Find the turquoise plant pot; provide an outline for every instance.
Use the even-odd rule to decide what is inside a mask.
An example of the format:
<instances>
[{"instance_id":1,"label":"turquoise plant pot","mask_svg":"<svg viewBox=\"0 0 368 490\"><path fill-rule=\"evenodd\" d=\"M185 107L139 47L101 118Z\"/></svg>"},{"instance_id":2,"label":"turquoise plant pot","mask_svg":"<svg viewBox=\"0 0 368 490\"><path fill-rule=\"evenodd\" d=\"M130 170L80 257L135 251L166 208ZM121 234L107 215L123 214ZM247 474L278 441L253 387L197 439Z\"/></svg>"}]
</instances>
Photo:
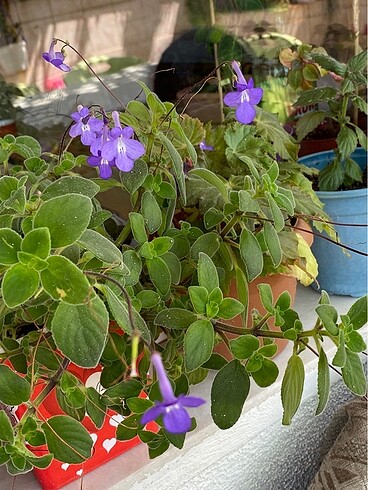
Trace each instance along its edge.
<instances>
[{"instance_id":1,"label":"turquoise plant pot","mask_svg":"<svg viewBox=\"0 0 368 490\"><path fill-rule=\"evenodd\" d=\"M331 294L344 295L359 297L367 294L367 257L353 252L344 253L341 247L322 238L315 237L312 250L318 262L319 272L317 279L318 283L311 285L316 290L324 290ZM338 223L347 223L352 225L361 224L367 224L367 204L368 194L367 189L355 189L357 190L323 192L317 191L318 198L324 203L324 209L329 215L332 221ZM367 226L343 226L335 225L341 243L367 254ZM334 151L324 151L299 158L299 162L308 167L312 167L321 170L331 161L334 155ZM351 156L363 170L367 164L367 151L359 147Z\"/></svg>"}]
</instances>

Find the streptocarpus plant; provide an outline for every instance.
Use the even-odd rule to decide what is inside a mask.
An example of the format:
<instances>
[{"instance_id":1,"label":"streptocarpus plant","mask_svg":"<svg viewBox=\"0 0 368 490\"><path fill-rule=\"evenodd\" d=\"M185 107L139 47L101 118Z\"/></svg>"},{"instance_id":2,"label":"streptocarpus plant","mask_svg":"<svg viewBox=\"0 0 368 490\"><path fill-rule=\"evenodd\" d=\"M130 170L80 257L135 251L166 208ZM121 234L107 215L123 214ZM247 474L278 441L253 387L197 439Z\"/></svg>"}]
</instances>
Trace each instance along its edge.
<instances>
[{"instance_id":1,"label":"streptocarpus plant","mask_svg":"<svg viewBox=\"0 0 368 490\"><path fill-rule=\"evenodd\" d=\"M366 299L359 299L340 320L326 293L320 297L315 327L304 329L287 291L275 299L268 284L259 285L259 294L266 313L247 316L249 284L257 277L279 272L300 278L306 283L313 280L314 262L308 246L292 227L294 217L304 216L317 222L326 218L307 178L302 174L296 161L298 147L273 116L254 108L254 100L240 110L240 119L251 113L252 125L233 120L231 109L225 122L217 127L204 126L198 120L177 114L174 104L162 102L142 83L147 102L130 101L124 111L107 114L102 107L77 107L68 135L81 137L86 149L83 155L43 153L37 141L28 136L7 136L0 140L0 265L1 269L0 460L12 475L48 466L53 458L65 463L81 463L91 456L92 440L81 422L87 413L97 429L102 426L108 408L125 417L116 430L117 440L127 440L137 436L148 445L150 457L159 456L172 444L181 449L187 432L196 428L192 414L204 400L190 395L190 386L205 380L210 370L218 371L212 384L211 409L214 422L223 430L235 424L247 398L251 382L266 388L279 377L274 339L288 339L294 346L282 383L283 423L289 424L300 403L305 376L301 352L308 347L319 354L319 414L325 408L329 391L329 368L322 341L330 337L338 349L332 363L340 369L346 385L357 395L365 394L365 380L359 354L366 346L358 331L366 321ZM112 238L107 232L110 213L102 209L95 196L114 185L123 188L132 198L125 225L119 235ZM68 370L70 362L84 369L101 365L101 391L88 387ZM37 411L52 390L64 414L44 420ZM250 101L251 82L239 81L236 100L227 96L230 107ZM229 361L213 350L229 331L239 336L226 344L233 360ZM78 171L88 163L99 169L99 176L87 180ZM10 407L22 404L24 414L17 421ZM146 422L156 419L158 433L145 430ZM236 283L238 298L228 297L230 283ZM47 452L39 457L37 448L46 443ZM240 314L239 328L228 322ZM268 329L271 319L276 330Z\"/></svg>"}]
</instances>

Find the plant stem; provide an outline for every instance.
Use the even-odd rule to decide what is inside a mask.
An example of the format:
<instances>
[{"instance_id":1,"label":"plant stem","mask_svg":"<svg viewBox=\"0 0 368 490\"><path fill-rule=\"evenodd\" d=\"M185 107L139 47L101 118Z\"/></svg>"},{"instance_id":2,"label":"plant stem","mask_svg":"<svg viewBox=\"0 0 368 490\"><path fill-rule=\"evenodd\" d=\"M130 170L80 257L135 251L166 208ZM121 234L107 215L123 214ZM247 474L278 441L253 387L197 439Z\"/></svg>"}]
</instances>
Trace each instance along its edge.
<instances>
[{"instance_id":1,"label":"plant stem","mask_svg":"<svg viewBox=\"0 0 368 490\"><path fill-rule=\"evenodd\" d=\"M70 362L68 358L65 357L62 362L57 371L55 375L50 379L45 387L32 403L32 407L28 410L33 410L38 407L58 383L62 375L67 368Z\"/></svg>"},{"instance_id":2,"label":"plant stem","mask_svg":"<svg viewBox=\"0 0 368 490\"><path fill-rule=\"evenodd\" d=\"M101 78L92 67L89 62L85 59L81 53L68 42L62 39L58 38L54 38L55 41L58 41L62 43L66 46L73 50L85 64L87 67L91 72L98 80L101 84L114 99L118 102L121 107L125 109L125 105L124 104L104 82Z\"/></svg>"}]
</instances>

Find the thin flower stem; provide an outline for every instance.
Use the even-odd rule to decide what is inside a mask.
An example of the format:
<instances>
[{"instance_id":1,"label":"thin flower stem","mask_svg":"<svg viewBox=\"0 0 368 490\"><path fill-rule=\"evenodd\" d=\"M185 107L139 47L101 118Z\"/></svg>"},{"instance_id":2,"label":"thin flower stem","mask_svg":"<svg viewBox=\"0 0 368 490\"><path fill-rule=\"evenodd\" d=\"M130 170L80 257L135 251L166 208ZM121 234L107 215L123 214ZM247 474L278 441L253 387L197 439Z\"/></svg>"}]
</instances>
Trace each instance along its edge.
<instances>
[{"instance_id":1,"label":"thin flower stem","mask_svg":"<svg viewBox=\"0 0 368 490\"><path fill-rule=\"evenodd\" d=\"M90 64L83 56L79 51L68 42L62 39L58 38L54 38L55 41L58 41L62 43L66 46L73 50L86 65L87 67L91 72L98 80L101 84L114 99L118 102L121 107L125 109L125 105L114 93L104 82L101 78L92 67Z\"/></svg>"},{"instance_id":2,"label":"thin flower stem","mask_svg":"<svg viewBox=\"0 0 368 490\"><path fill-rule=\"evenodd\" d=\"M90 270L86 270L83 274L97 277L102 278L111 282L117 286L121 291L126 299L128 310L129 321L131 325L132 331L135 333L139 332L136 328L134 319L132 306L131 299L125 288L115 279L105 274L97 272Z\"/></svg>"},{"instance_id":3,"label":"thin flower stem","mask_svg":"<svg viewBox=\"0 0 368 490\"><path fill-rule=\"evenodd\" d=\"M323 239L340 247L350 251L357 254L365 256L368 256L368 253L358 250L344 244L340 243L333 239L322 234L312 230L308 230L291 225L285 224L285 226L287 226L291 227L296 230L302 231L308 233Z\"/></svg>"},{"instance_id":4,"label":"thin flower stem","mask_svg":"<svg viewBox=\"0 0 368 490\"><path fill-rule=\"evenodd\" d=\"M308 349L316 355L316 357L319 357L319 353L306 342L304 340L300 339L300 342ZM328 366L340 376L342 377L342 375L340 371L335 368L332 364L328 363Z\"/></svg>"},{"instance_id":5,"label":"thin flower stem","mask_svg":"<svg viewBox=\"0 0 368 490\"><path fill-rule=\"evenodd\" d=\"M303 219L309 219L314 221L318 221L323 223L335 225L339 226L360 227L368 227L368 223L344 223L327 220L323 218L311 215L310 215L295 213L295 216L300 218Z\"/></svg>"}]
</instances>

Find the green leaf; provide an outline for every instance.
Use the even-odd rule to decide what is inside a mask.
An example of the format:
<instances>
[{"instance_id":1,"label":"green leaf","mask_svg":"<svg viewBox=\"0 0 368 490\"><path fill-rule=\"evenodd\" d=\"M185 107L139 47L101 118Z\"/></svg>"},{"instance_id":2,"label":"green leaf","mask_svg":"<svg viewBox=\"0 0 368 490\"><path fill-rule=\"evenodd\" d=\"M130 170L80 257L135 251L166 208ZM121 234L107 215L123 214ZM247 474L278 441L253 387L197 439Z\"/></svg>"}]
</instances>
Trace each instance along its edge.
<instances>
[{"instance_id":1,"label":"green leaf","mask_svg":"<svg viewBox=\"0 0 368 490\"><path fill-rule=\"evenodd\" d=\"M142 384L136 379L127 379L129 380L122 381L115 385L106 389L102 396L102 402L109 406L120 404L122 400L128 399L132 397L138 397L142 389Z\"/></svg>"},{"instance_id":2,"label":"green leaf","mask_svg":"<svg viewBox=\"0 0 368 490\"><path fill-rule=\"evenodd\" d=\"M19 263L13 265L11 268L7 270L4 276L2 284L2 293L4 302L9 308L13 308L24 303L35 294L39 286L39 273L25 265Z\"/></svg>"},{"instance_id":3,"label":"green leaf","mask_svg":"<svg viewBox=\"0 0 368 490\"><path fill-rule=\"evenodd\" d=\"M52 248L64 247L75 243L81 236L87 228L92 214L92 204L90 198L82 195L74 194L69 194L56 197L44 202L40 207L36 213L33 222L33 227L38 228L45 227L49 228L51 239L51 244Z\"/></svg>"},{"instance_id":4,"label":"green leaf","mask_svg":"<svg viewBox=\"0 0 368 490\"><path fill-rule=\"evenodd\" d=\"M290 358L287 365L282 382L281 391L281 398L284 412L282 422L283 425L290 425L291 421L297 410L300 404L302 396L305 376L304 366L303 362L299 356L294 353Z\"/></svg>"},{"instance_id":5,"label":"green leaf","mask_svg":"<svg viewBox=\"0 0 368 490\"><path fill-rule=\"evenodd\" d=\"M139 292L136 296L136 297L140 302L142 306L142 308L152 308L157 305L160 301L161 299L159 295L156 291L150 290L144 290Z\"/></svg>"},{"instance_id":6,"label":"green leaf","mask_svg":"<svg viewBox=\"0 0 368 490\"><path fill-rule=\"evenodd\" d=\"M115 320L122 329L131 335L133 334L133 327L130 322L129 313L128 307L126 301L123 301L121 297L117 296L109 287L105 285L104 288L109 308ZM135 327L140 333L143 339L148 343L151 341L151 336L148 328L146 323L132 305L132 313Z\"/></svg>"},{"instance_id":7,"label":"green leaf","mask_svg":"<svg viewBox=\"0 0 368 490\"><path fill-rule=\"evenodd\" d=\"M157 256L161 256L167 253L171 248L173 244L174 240L172 238L165 236L161 236L163 237L157 237L155 238L150 242L152 246L153 250Z\"/></svg>"},{"instance_id":8,"label":"green leaf","mask_svg":"<svg viewBox=\"0 0 368 490\"><path fill-rule=\"evenodd\" d=\"M0 412L0 440L3 441L13 444L14 440L14 437L13 428L9 418L5 411L2 409Z\"/></svg>"},{"instance_id":9,"label":"green leaf","mask_svg":"<svg viewBox=\"0 0 368 490\"><path fill-rule=\"evenodd\" d=\"M279 266L281 262L282 258L282 251L279 238L277 233L274 227L271 223L265 221L264 226L264 239L272 261L275 268Z\"/></svg>"},{"instance_id":10,"label":"green leaf","mask_svg":"<svg viewBox=\"0 0 368 490\"><path fill-rule=\"evenodd\" d=\"M336 336L339 334L339 330L336 324L338 319L338 314L335 308L332 305L324 304L316 307L316 310L315 310L323 325L326 329L331 335Z\"/></svg>"},{"instance_id":11,"label":"green leaf","mask_svg":"<svg viewBox=\"0 0 368 490\"><path fill-rule=\"evenodd\" d=\"M7 366L3 364L0 364L0 401L7 405L12 406L19 405L28 401L30 397L31 393L31 389L30 384L26 379L18 375L11 369Z\"/></svg>"},{"instance_id":12,"label":"green leaf","mask_svg":"<svg viewBox=\"0 0 368 490\"><path fill-rule=\"evenodd\" d=\"M171 280L171 276L170 271L164 260L160 257L156 257L151 259L147 259L146 263L149 275L152 282L160 294L164 296L169 292L170 288Z\"/></svg>"},{"instance_id":13,"label":"green leaf","mask_svg":"<svg viewBox=\"0 0 368 490\"><path fill-rule=\"evenodd\" d=\"M142 414L148 409L153 406L153 402L151 400L138 397L130 397L132 398L128 398L126 402L129 409L134 413L138 414Z\"/></svg>"},{"instance_id":14,"label":"green leaf","mask_svg":"<svg viewBox=\"0 0 368 490\"><path fill-rule=\"evenodd\" d=\"M234 425L239 418L241 414L244 403L249 393L250 385L249 376L244 367L238 360L233 360L224 366L215 376L211 390L211 411L212 417L216 425L221 429L227 429Z\"/></svg>"},{"instance_id":15,"label":"green leaf","mask_svg":"<svg viewBox=\"0 0 368 490\"><path fill-rule=\"evenodd\" d=\"M56 309L51 324L51 329L57 348L74 363L81 367L95 367L98 363L102 354L108 335L109 316L103 301L97 296L86 305L71 305L61 302Z\"/></svg>"},{"instance_id":16,"label":"green leaf","mask_svg":"<svg viewBox=\"0 0 368 490\"><path fill-rule=\"evenodd\" d=\"M362 178L363 174L362 170L358 164L352 158L348 157L347 157L345 161L345 175L354 181L362 182Z\"/></svg>"},{"instance_id":17,"label":"green leaf","mask_svg":"<svg viewBox=\"0 0 368 490\"><path fill-rule=\"evenodd\" d=\"M259 291L259 294L261 302L264 307L269 313L273 313L274 309L273 304L273 295L271 286L267 283L262 283L257 286Z\"/></svg>"},{"instance_id":18,"label":"green leaf","mask_svg":"<svg viewBox=\"0 0 368 490\"><path fill-rule=\"evenodd\" d=\"M263 359L261 368L254 372L252 372L252 377L258 386L263 387L267 387L275 382L279 374L279 370L276 364L272 361L268 359Z\"/></svg>"},{"instance_id":19,"label":"green leaf","mask_svg":"<svg viewBox=\"0 0 368 490\"><path fill-rule=\"evenodd\" d=\"M88 415L97 429L101 428L105 420L106 411L106 407L101 401L101 395L97 392L95 388L91 387L86 387L86 411Z\"/></svg>"},{"instance_id":20,"label":"green leaf","mask_svg":"<svg viewBox=\"0 0 368 490\"><path fill-rule=\"evenodd\" d=\"M344 170L342 166L336 158L319 173L319 181L318 179L319 190L324 191L328 191L337 190L342 184L344 180Z\"/></svg>"},{"instance_id":21,"label":"green leaf","mask_svg":"<svg viewBox=\"0 0 368 490\"><path fill-rule=\"evenodd\" d=\"M116 437L118 441L128 441L132 439L136 436L138 432L138 428L136 427L132 428L130 427L126 427L122 422L117 428L116 433Z\"/></svg>"},{"instance_id":22,"label":"green leaf","mask_svg":"<svg viewBox=\"0 0 368 490\"><path fill-rule=\"evenodd\" d=\"M42 469L46 469L51 463L53 459L53 455L51 454L46 454L46 455L38 457L34 456L27 456L27 462L34 466L35 468Z\"/></svg>"},{"instance_id":23,"label":"green leaf","mask_svg":"<svg viewBox=\"0 0 368 490\"><path fill-rule=\"evenodd\" d=\"M207 361L211 356L214 344L214 330L210 321L206 320L197 320L189 326L184 338L184 359L187 372L188 371L193 371Z\"/></svg>"},{"instance_id":24,"label":"green leaf","mask_svg":"<svg viewBox=\"0 0 368 490\"><path fill-rule=\"evenodd\" d=\"M239 245L240 249L240 254L244 264L248 282L250 282L261 274L263 267L263 256L262 251L257 239L252 232L245 228L244 228L241 233Z\"/></svg>"},{"instance_id":25,"label":"green leaf","mask_svg":"<svg viewBox=\"0 0 368 490\"><path fill-rule=\"evenodd\" d=\"M86 303L92 299L95 295L94 291L87 278L79 268L68 259L66 257L54 255L47 258L48 268L41 271L41 279L42 285L45 290L53 299L62 301L69 304L76 305Z\"/></svg>"},{"instance_id":26,"label":"green leaf","mask_svg":"<svg viewBox=\"0 0 368 490\"><path fill-rule=\"evenodd\" d=\"M329 100L333 100L337 94L337 89L330 87L326 87L316 88L315 88L302 92L298 99L294 105L297 106L302 106L313 105L323 101L326 102ZM324 113L325 117L327 115Z\"/></svg>"},{"instance_id":27,"label":"green leaf","mask_svg":"<svg viewBox=\"0 0 368 490\"><path fill-rule=\"evenodd\" d=\"M318 369L318 380L317 384L318 394L318 404L315 415L321 414L325 408L329 397L330 389L330 375L328 361L325 351L321 348L319 352Z\"/></svg>"},{"instance_id":28,"label":"green leaf","mask_svg":"<svg viewBox=\"0 0 368 490\"><path fill-rule=\"evenodd\" d=\"M9 228L2 228L0 231L0 264L6 265L10 265L18 263L17 253L21 248L21 239L20 235L13 230Z\"/></svg>"},{"instance_id":29,"label":"green leaf","mask_svg":"<svg viewBox=\"0 0 368 490\"><path fill-rule=\"evenodd\" d=\"M133 169L129 172L120 172L120 179L123 185L127 192L131 195L135 193L144 182L148 173L148 168L146 163L141 159L137 159L134 164Z\"/></svg>"},{"instance_id":30,"label":"green leaf","mask_svg":"<svg viewBox=\"0 0 368 490\"><path fill-rule=\"evenodd\" d=\"M17 153L26 158L36 157L40 157L42 153L42 148L39 142L34 138L30 136L23 135L21 136L17 136L15 140L17 148Z\"/></svg>"},{"instance_id":31,"label":"green leaf","mask_svg":"<svg viewBox=\"0 0 368 490\"><path fill-rule=\"evenodd\" d=\"M355 149L357 145L357 137L354 131L346 126L343 126L340 130L337 136L336 140L339 150L341 154L341 158L344 159L351 155L351 154Z\"/></svg>"},{"instance_id":32,"label":"green leaf","mask_svg":"<svg viewBox=\"0 0 368 490\"><path fill-rule=\"evenodd\" d=\"M20 214L22 214L25 212L26 196L26 190L24 186L22 186L12 193L11 197L4 203L4 205L7 209L11 209L14 210Z\"/></svg>"},{"instance_id":33,"label":"green leaf","mask_svg":"<svg viewBox=\"0 0 368 490\"><path fill-rule=\"evenodd\" d=\"M73 194L77 194L92 198L99 192L100 188L98 185L89 179L84 178L80 176L65 176L53 182L42 192L41 197L44 201L51 199L55 197L62 196L73 193Z\"/></svg>"},{"instance_id":34,"label":"green leaf","mask_svg":"<svg viewBox=\"0 0 368 490\"><path fill-rule=\"evenodd\" d=\"M314 111L306 114L297 121L296 126L296 130L297 138L299 142L303 140L306 136L317 128L324 120L326 116L325 112L321 111Z\"/></svg>"},{"instance_id":35,"label":"green leaf","mask_svg":"<svg viewBox=\"0 0 368 490\"><path fill-rule=\"evenodd\" d=\"M213 257L218 250L220 246L220 242L219 235L214 232L210 232L202 235L198 237L196 241L192 245L190 253L191 257L196 260L199 258L199 253L206 253L209 257Z\"/></svg>"},{"instance_id":36,"label":"green leaf","mask_svg":"<svg viewBox=\"0 0 368 490\"><path fill-rule=\"evenodd\" d=\"M142 268L142 263L140 258L137 253L133 250L126 250L123 254L123 262L128 269L129 273L125 278L125 285L130 286L135 285L139 280Z\"/></svg>"},{"instance_id":37,"label":"green leaf","mask_svg":"<svg viewBox=\"0 0 368 490\"><path fill-rule=\"evenodd\" d=\"M244 311L244 305L239 301L233 298L226 297L222 301L219 306L219 310L217 314L217 317L223 319L231 319L240 314Z\"/></svg>"},{"instance_id":38,"label":"green leaf","mask_svg":"<svg viewBox=\"0 0 368 490\"><path fill-rule=\"evenodd\" d=\"M143 217L141 214L134 212L130 212L129 215L129 219L131 226L134 239L140 244L144 244L147 240L148 239L145 227L145 222Z\"/></svg>"},{"instance_id":39,"label":"green leaf","mask_svg":"<svg viewBox=\"0 0 368 490\"><path fill-rule=\"evenodd\" d=\"M363 51L356 55L351 58L350 59L347 64L350 69L354 72L363 70L366 68L367 64L367 50L363 50Z\"/></svg>"},{"instance_id":40,"label":"green leaf","mask_svg":"<svg viewBox=\"0 0 368 490\"><path fill-rule=\"evenodd\" d=\"M252 213L258 213L260 210L260 206L256 199L252 197L252 195L249 191L243 190L239 190L238 194L239 200L239 210L243 212Z\"/></svg>"},{"instance_id":41,"label":"green leaf","mask_svg":"<svg viewBox=\"0 0 368 490\"><path fill-rule=\"evenodd\" d=\"M206 306L208 299L208 292L206 288L202 286L189 286L188 290L190 298L191 301L196 312L200 314L205 314L206 310Z\"/></svg>"},{"instance_id":42,"label":"green leaf","mask_svg":"<svg viewBox=\"0 0 368 490\"><path fill-rule=\"evenodd\" d=\"M51 249L51 241L50 234L48 228L40 228L29 231L25 236L22 242L21 247L22 251L36 256L41 259L45 259L49 256Z\"/></svg>"},{"instance_id":43,"label":"green leaf","mask_svg":"<svg viewBox=\"0 0 368 490\"><path fill-rule=\"evenodd\" d=\"M186 203L186 192L184 175L183 168L183 162L182 158L177 150L173 144L162 132L158 132L157 135L163 145L167 151L169 155L173 165L174 174L176 179L183 203L184 206Z\"/></svg>"},{"instance_id":44,"label":"green leaf","mask_svg":"<svg viewBox=\"0 0 368 490\"><path fill-rule=\"evenodd\" d=\"M74 464L82 463L91 457L92 453L93 442L90 435L81 423L68 416L63 415L59 415L51 418L42 424L42 428L45 434L48 449L54 456L58 460L65 463Z\"/></svg>"},{"instance_id":45,"label":"green leaf","mask_svg":"<svg viewBox=\"0 0 368 490\"><path fill-rule=\"evenodd\" d=\"M147 190L143 193L142 197L141 206L141 212L144 219L146 225L148 229L151 234L156 232L161 226L162 222L162 215L160 207L156 200L151 192Z\"/></svg>"},{"instance_id":46,"label":"green leaf","mask_svg":"<svg viewBox=\"0 0 368 490\"><path fill-rule=\"evenodd\" d=\"M170 270L171 280L172 284L176 285L180 283L182 270L180 261L176 255L170 252L168 252L161 256L161 257L164 261L169 269Z\"/></svg>"},{"instance_id":47,"label":"green leaf","mask_svg":"<svg viewBox=\"0 0 368 490\"><path fill-rule=\"evenodd\" d=\"M368 140L367 136L359 127L355 127L355 129L359 143L365 150L368 150Z\"/></svg>"},{"instance_id":48,"label":"green leaf","mask_svg":"<svg viewBox=\"0 0 368 490\"><path fill-rule=\"evenodd\" d=\"M219 282L218 275L216 267L210 257L206 253L200 252L198 258L198 263L197 267L198 279L199 285L206 288L209 293L211 293L213 289L219 287Z\"/></svg>"},{"instance_id":49,"label":"green leaf","mask_svg":"<svg viewBox=\"0 0 368 490\"><path fill-rule=\"evenodd\" d=\"M197 168L190 171L189 174L198 176L202 179L209 183L218 190L224 201L224 202L228 201L228 193L225 180L220 178L220 177L210 170L205 168Z\"/></svg>"},{"instance_id":50,"label":"green leaf","mask_svg":"<svg viewBox=\"0 0 368 490\"><path fill-rule=\"evenodd\" d=\"M349 389L351 391L358 396L364 396L366 393L366 387L367 385L365 373L362 364L361 360L358 354L350 351L349 349L346 349L346 362L344 366L341 371L344 382Z\"/></svg>"},{"instance_id":51,"label":"green leaf","mask_svg":"<svg viewBox=\"0 0 368 490\"><path fill-rule=\"evenodd\" d=\"M348 337L346 340L346 346L353 352L359 353L365 351L367 347L365 342L362 336L356 331L351 331L353 332L349 332Z\"/></svg>"},{"instance_id":52,"label":"green leaf","mask_svg":"<svg viewBox=\"0 0 368 490\"><path fill-rule=\"evenodd\" d=\"M171 308L160 311L155 318L154 323L155 325L159 325L167 328L174 329L187 329L191 324L197 320L197 315L191 311L179 308Z\"/></svg>"},{"instance_id":53,"label":"green leaf","mask_svg":"<svg viewBox=\"0 0 368 490\"><path fill-rule=\"evenodd\" d=\"M347 314L354 329L354 330L358 330L362 327L367 323L367 312L368 296L366 295L357 300L350 308Z\"/></svg>"},{"instance_id":54,"label":"green leaf","mask_svg":"<svg viewBox=\"0 0 368 490\"><path fill-rule=\"evenodd\" d=\"M242 360L250 358L255 351L259 348L259 340L253 335L248 334L246 335L242 335L235 339L230 339L230 347L231 351L235 357Z\"/></svg>"},{"instance_id":55,"label":"green leaf","mask_svg":"<svg viewBox=\"0 0 368 490\"><path fill-rule=\"evenodd\" d=\"M116 246L113 242L106 238L102 235L94 230L87 229L78 240L78 244L82 247L89 251L93 253L93 255L102 261L107 263L119 265L123 261L123 257L121 252Z\"/></svg>"}]
</instances>

